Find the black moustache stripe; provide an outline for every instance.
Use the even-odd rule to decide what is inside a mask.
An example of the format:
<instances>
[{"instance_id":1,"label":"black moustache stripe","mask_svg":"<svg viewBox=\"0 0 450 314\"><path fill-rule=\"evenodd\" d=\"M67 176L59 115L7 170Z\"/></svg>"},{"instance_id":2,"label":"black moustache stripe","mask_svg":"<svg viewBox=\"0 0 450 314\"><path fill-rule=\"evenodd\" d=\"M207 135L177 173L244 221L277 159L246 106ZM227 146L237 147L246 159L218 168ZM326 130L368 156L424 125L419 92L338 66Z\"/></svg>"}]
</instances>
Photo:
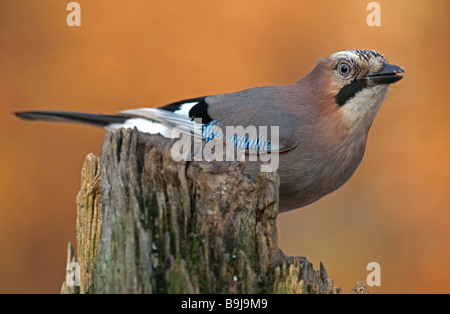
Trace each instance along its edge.
<instances>
[{"instance_id":1,"label":"black moustache stripe","mask_svg":"<svg viewBox=\"0 0 450 314\"><path fill-rule=\"evenodd\" d=\"M341 106L345 105L350 99L354 97L356 93L357 93L367 86L367 80L365 79L356 79L349 84L343 87L335 97L335 100L338 105Z\"/></svg>"}]
</instances>

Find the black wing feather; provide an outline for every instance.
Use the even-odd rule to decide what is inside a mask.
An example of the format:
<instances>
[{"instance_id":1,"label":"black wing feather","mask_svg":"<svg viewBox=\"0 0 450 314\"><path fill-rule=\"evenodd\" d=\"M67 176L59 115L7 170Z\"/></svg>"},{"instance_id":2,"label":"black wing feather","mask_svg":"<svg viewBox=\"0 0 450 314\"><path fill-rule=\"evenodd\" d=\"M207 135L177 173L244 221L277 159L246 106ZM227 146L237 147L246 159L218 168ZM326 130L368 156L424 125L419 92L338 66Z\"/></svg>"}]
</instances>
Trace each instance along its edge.
<instances>
[{"instance_id":1,"label":"black wing feather","mask_svg":"<svg viewBox=\"0 0 450 314\"><path fill-rule=\"evenodd\" d=\"M197 104L192 107L189 112L189 117L192 121L197 118L201 118L203 124L207 124L214 120L208 113L208 104L206 101L207 96L189 99L172 103L168 105L158 108L169 111L175 112L181 109L184 104L189 103L197 102Z\"/></svg>"}]
</instances>

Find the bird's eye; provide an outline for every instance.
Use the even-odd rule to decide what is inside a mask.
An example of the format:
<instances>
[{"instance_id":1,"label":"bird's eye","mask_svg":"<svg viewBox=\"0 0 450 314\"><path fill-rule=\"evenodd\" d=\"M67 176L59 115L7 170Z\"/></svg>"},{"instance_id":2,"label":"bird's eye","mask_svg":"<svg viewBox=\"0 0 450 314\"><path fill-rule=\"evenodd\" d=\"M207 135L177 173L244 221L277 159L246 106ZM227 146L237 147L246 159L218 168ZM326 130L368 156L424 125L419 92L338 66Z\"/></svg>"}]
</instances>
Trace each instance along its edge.
<instances>
[{"instance_id":1,"label":"bird's eye","mask_svg":"<svg viewBox=\"0 0 450 314\"><path fill-rule=\"evenodd\" d=\"M338 71L340 75L345 77L348 76L351 71L351 67L349 63L342 61L338 66Z\"/></svg>"}]
</instances>

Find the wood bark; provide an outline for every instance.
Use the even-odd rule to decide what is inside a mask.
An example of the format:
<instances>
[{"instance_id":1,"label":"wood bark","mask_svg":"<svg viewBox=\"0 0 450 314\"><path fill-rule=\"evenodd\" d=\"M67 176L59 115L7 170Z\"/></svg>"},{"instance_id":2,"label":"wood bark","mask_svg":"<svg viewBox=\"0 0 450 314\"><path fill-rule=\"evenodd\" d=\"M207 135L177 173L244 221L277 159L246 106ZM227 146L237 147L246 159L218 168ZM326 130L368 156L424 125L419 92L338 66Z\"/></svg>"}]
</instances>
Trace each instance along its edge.
<instances>
[{"instance_id":1,"label":"wood bark","mask_svg":"<svg viewBox=\"0 0 450 314\"><path fill-rule=\"evenodd\" d=\"M76 254L69 243L67 275L62 287L61 293L339 293L341 289L334 286L322 264L317 271L304 257L289 257L278 248L276 221L278 210L278 195L279 179L277 173L261 173L255 183L242 173L246 163L240 162L173 161L170 150L175 140L141 133L136 130L124 129L106 134L99 159L91 154L87 156L82 170L80 191L77 197ZM73 280L67 280L76 275L79 280L79 286L73 285ZM79 265L78 274L73 266Z\"/></svg>"}]
</instances>

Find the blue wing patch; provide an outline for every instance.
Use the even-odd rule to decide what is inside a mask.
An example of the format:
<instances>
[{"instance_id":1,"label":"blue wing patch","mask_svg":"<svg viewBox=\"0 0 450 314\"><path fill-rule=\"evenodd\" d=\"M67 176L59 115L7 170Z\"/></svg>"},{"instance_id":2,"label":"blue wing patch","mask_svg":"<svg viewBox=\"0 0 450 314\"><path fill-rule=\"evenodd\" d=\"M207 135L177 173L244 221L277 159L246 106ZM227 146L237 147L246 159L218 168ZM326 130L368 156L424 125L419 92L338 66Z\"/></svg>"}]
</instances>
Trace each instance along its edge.
<instances>
[{"instance_id":1,"label":"blue wing patch","mask_svg":"<svg viewBox=\"0 0 450 314\"><path fill-rule=\"evenodd\" d=\"M202 138L207 142L211 141L212 140L217 137L218 138L222 137L221 136L221 134L217 133L216 130L218 130L214 127L218 127L220 123L219 121L213 120L208 123L203 125L202 130Z\"/></svg>"},{"instance_id":2,"label":"blue wing patch","mask_svg":"<svg viewBox=\"0 0 450 314\"><path fill-rule=\"evenodd\" d=\"M239 136L235 135L233 136L227 136L226 139L232 142L235 146L245 150L253 151L258 152L267 151L271 149L271 141L262 137L255 139L249 138L248 135L244 136ZM207 124L204 124L202 128L202 137L207 143L215 138L221 138L222 136L221 132L217 132L217 128L220 124L220 121L213 120Z\"/></svg>"}]
</instances>

